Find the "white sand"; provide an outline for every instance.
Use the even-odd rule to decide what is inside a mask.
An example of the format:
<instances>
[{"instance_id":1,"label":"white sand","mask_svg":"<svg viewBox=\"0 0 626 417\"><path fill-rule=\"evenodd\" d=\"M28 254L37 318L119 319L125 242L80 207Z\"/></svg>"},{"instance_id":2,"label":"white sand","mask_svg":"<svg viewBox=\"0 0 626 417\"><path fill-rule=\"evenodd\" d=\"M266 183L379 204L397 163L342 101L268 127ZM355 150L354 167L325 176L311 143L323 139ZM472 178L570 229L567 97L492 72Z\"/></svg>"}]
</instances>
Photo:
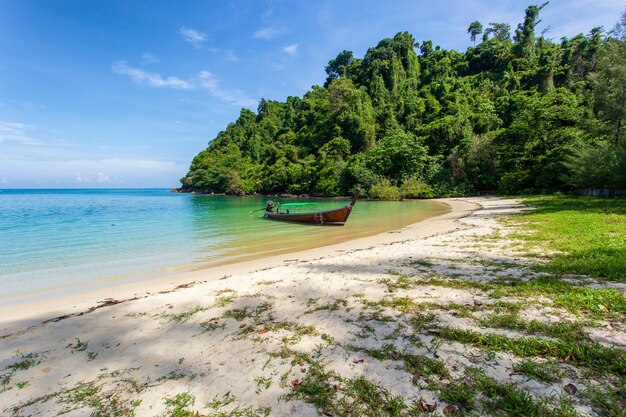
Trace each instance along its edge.
<instances>
[{"instance_id":1,"label":"white sand","mask_svg":"<svg viewBox=\"0 0 626 417\"><path fill-rule=\"evenodd\" d=\"M367 318L374 310L364 308L362 300L378 301L390 296L387 280L405 273L413 279L426 279L434 274L459 274L468 280L487 281L499 276L533 277L521 258L511 251L505 238L490 240L484 238L507 231L495 218L524 209L514 200L478 198L440 200L451 206L452 212L396 231L323 248L166 277L159 280L103 289L95 293L0 309L0 373L10 377L0 396L0 414L53 416L66 411L68 416L85 416L98 407L104 413L134 409L137 416L165 415L167 408L164 398L188 392L196 399L191 409L210 415L212 409L206 404L214 398L235 399L220 411L249 408L271 407L271 415L316 416L316 408L299 400L288 401L283 397L308 374L309 364L293 362L286 349L306 353L346 378L360 375L409 401L438 402L436 393L429 392L423 380L412 383L413 376L402 370L402 361L378 361L358 350L379 348L392 340L398 350L443 359L453 376L480 358L485 369L497 380L517 382L536 395L562 391L563 383L548 385L510 374L517 359L505 353L490 357L456 342L433 346L433 336L420 334L425 346L418 346L403 335L409 325L396 309L386 309L379 311L393 320L384 321ZM473 306L492 302L481 290L425 286L391 289L393 297L410 297L413 301ZM470 319L440 311L437 322L460 328L481 329ZM598 335L617 346L625 341L622 327ZM13 372L11 366L29 355L35 366ZM540 317L550 321L545 309L525 310L529 320ZM88 311L106 299L124 301ZM516 332L491 329L487 331L517 336ZM59 316L67 316L59 321L41 323ZM578 410L590 413L590 408L580 405ZM435 405L441 413L444 404Z\"/></svg>"}]
</instances>

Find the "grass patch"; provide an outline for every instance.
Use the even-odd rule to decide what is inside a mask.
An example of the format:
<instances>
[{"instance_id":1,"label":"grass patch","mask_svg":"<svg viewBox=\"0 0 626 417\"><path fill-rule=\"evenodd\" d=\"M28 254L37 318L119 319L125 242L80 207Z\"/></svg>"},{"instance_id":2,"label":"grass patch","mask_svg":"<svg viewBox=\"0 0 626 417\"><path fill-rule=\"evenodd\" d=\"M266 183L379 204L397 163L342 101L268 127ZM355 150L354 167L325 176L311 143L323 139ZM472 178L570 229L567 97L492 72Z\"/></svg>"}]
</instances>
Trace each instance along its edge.
<instances>
[{"instance_id":1,"label":"grass patch","mask_svg":"<svg viewBox=\"0 0 626 417\"><path fill-rule=\"evenodd\" d=\"M37 359L38 355L31 353L25 355L20 353L20 359L12 364L5 368L14 372L21 370L26 370L40 363L40 360Z\"/></svg>"},{"instance_id":2,"label":"grass patch","mask_svg":"<svg viewBox=\"0 0 626 417\"><path fill-rule=\"evenodd\" d=\"M502 415L532 417L538 416L564 417L577 415L570 405L561 403L549 408L547 400L536 401L527 391L518 390L514 384L499 383L479 368L468 367L460 378L442 385L432 384L440 393L442 400L453 406L454 410L449 410L448 415Z\"/></svg>"},{"instance_id":3,"label":"grass patch","mask_svg":"<svg viewBox=\"0 0 626 417\"><path fill-rule=\"evenodd\" d=\"M476 409L476 400L475 398L478 394L477 389L473 384L463 381L453 381L439 388L441 399L447 403L455 406L464 411L470 411Z\"/></svg>"},{"instance_id":4,"label":"grass patch","mask_svg":"<svg viewBox=\"0 0 626 417\"><path fill-rule=\"evenodd\" d=\"M283 281L279 280L263 280L265 281L260 281L255 285L265 286L272 285Z\"/></svg>"},{"instance_id":5,"label":"grass patch","mask_svg":"<svg viewBox=\"0 0 626 417\"><path fill-rule=\"evenodd\" d=\"M234 302L237 297L238 296L232 295L228 295L230 296L222 296L217 298L215 304L216 307L224 307L229 304Z\"/></svg>"},{"instance_id":6,"label":"grass patch","mask_svg":"<svg viewBox=\"0 0 626 417\"><path fill-rule=\"evenodd\" d=\"M515 314L504 314L502 315L493 315L479 319L478 322L485 327L500 328L523 331L533 334L541 334L557 338L568 340L584 340L587 336L582 329L582 324L569 322L549 324L535 320L529 321L523 320Z\"/></svg>"},{"instance_id":7,"label":"grass patch","mask_svg":"<svg viewBox=\"0 0 626 417\"><path fill-rule=\"evenodd\" d=\"M183 323L191 319L195 314L208 310L208 308L199 306L197 306L193 308L192 309L175 314L167 315L167 317L171 318L169 319L178 323Z\"/></svg>"},{"instance_id":8,"label":"grass patch","mask_svg":"<svg viewBox=\"0 0 626 417\"><path fill-rule=\"evenodd\" d=\"M5 369L6 373L0 374L0 393L10 390L12 387L9 386L11 380L14 375L17 371L26 370L40 363L42 361L38 358L38 354L30 353L25 355L21 353L18 360L12 364L7 366ZM19 389L23 388L25 385L21 387L17 384Z\"/></svg>"},{"instance_id":9,"label":"grass patch","mask_svg":"<svg viewBox=\"0 0 626 417\"><path fill-rule=\"evenodd\" d=\"M531 359L526 359L517 364L513 368L514 370L525 374L532 378L547 382L555 382L561 380L561 373L555 365L547 363L540 363L536 362Z\"/></svg>"},{"instance_id":10,"label":"grass patch","mask_svg":"<svg viewBox=\"0 0 626 417\"><path fill-rule=\"evenodd\" d=\"M489 283L479 282L469 280L457 279L453 279L437 274L431 274L429 279L414 282L417 285L429 285L457 289L477 289L483 291L489 291L497 288L497 286Z\"/></svg>"},{"instance_id":11,"label":"grass patch","mask_svg":"<svg viewBox=\"0 0 626 417\"><path fill-rule=\"evenodd\" d=\"M377 359L381 361L388 360L395 360L403 362L404 370L414 376L414 380L417 378L423 378L428 380L433 376L444 377L448 377L449 373L443 361L439 359L435 359L424 356L398 351L393 344L386 344L378 349L373 349L363 348L351 345L346 347L351 350L362 352L373 358Z\"/></svg>"},{"instance_id":12,"label":"grass patch","mask_svg":"<svg viewBox=\"0 0 626 417\"><path fill-rule=\"evenodd\" d=\"M421 309L425 309L430 308L437 307L437 305L433 303L420 303L414 302L411 298L407 297L395 297L391 298L386 298L379 301L363 300L363 304L368 308L372 309L387 308L393 308L406 313L411 312L415 312Z\"/></svg>"},{"instance_id":13,"label":"grass patch","mask_svg":"<svg viewBox=\"0 0 626 417\"><path fill-rule=\"evenodd\" d=\"M225 311L223 315L224 318L232 318L239 322L244 320L249 317L255 321L260 321L261 315L268 311L272 309L272 304L264 302L253 308L249 307L245 307L242 309L234 309Z\"/></svg>"},{"instance_id":14,"label":"grass patch","mask_svg":"<svg viewBox=\"0 0 626 417\"><path fill-rule=\"evenodd\" d=\"M400 289L409 289L413 287L413 281L405 275L399 275L396 279L390 278L382 278L377 281L378 284L382 284L387 286L387 292L394 292Z\"/></svg>"},{"instance_id":15,"label":"grass patch","mask_svg":"<svg viewBox=\"0 0 626 417\"><path fill-rule=\"evenodd\" d=\"M216 319L212 320L210 320L200 323L200 327L202 328L203 332L211 332L215 330L219 329L223 330L225 327L225 323L218 323Z\"/></svg>"},{"instance_id":16,"label":"grass patch","mask_svg":"<svg viewBox=\"0 0 626 417\"><path fill-rule=\"evenodd\" d=\"M527 211L515 218L518 223L522 225L524 232L512 236L523 241L530 247L538 246L550 252L548 263L536 266L540 270L562 274L582 274L626 282L626 199L622 198L614 199L583 197L546 196L524 200L525 203L534 206L537 210Z\"/></svg>"},{"instance_id":17,"label":"grass patch","mask_svg":"<svg viewBox=\"0 0 626 417\"><path fill-rule=\"evenodd\" d=\"M346 379L333 372L327 372L319 362L313 362L308 370L306 375L302 381L293 381L293 391L286 396L286 400L299 399L315 406L321 415L352 416L409 416L414 415L403 398L399 396L393 396L385 389L373 383L362 376Z\"/></svg>"},{"instance_id":18,"label":"grass patch","mask_svg":"<svg viewBox=\"0 0 626 417\"><path fill-rule=\"evenodd\" d=\"M597 343L583 343L575 341L555 341L536 338L511 338L497 334L484 334L474 331L447 327L440 329L438 334L441 338L475 346L491 351L509 351L520 357L553 357L567 363L588 368L603 373L610 373L626 377L626 352L612 347L606 347Z\"/></svg>"},{"instance_id":19,"label":"grass patch","mask_svg":"<svg viewBox=\"0 0 626 417\"><path fill-rule=\"evenodd\" d=\"M409 321L414 332L416 333L420 333L433 327L434 323L436 319L436 314L431 312L425 313L417 312L412 316L410 317Z\"/></svg>"},{"instance_id":20,"label":"grass patch","mask_svg":"<svg viewBox=\"0 0 626 417\"><path fill-rule=\"evenodd\" d=\"M404 369L414 375L414 381L416 377L428 379L434 375L441 377L445 377L449 376L449 372L445 366L444 362L440 359L433 359L425 356L405 353L403 356Z\"/></svg>"},{"instance_id":21,"label":"grass patch","mask_svg":"<svg viewBox=\"0 0 626 417\"><path fill-rule=\"evenodd\" d=\"M626 294L616 289L596 289L572 285L556 277L542 277L532 280L512 283L508 285L500 285L491 295L496 298L505 297L523 297L542 296L550 299L555 306L563 308L575 314L584 313L594 318L606 318L616 314L626 317Z\"/></svg>"},{"instance_id":22,"label":"grass patch","mask_svg":"<svg viewBox=\"0 0 626 417\"><path fill-rule=\"evenodd\" d=\"M86 342L81 341L80 339L76 338L76 342L67 346L68 347L72 349L72 353L76 351L85 351L88 347L88 341Z\"/></svg>"},{"instance_id":23,"label":"grass patch","mask_svg":"<svg viewBox=\"0 0 626 417\"><path fill-rule=\"evenodd\" d=\"M610 387L591 385L587 390L583 392L583 395L591 401L592 409L601 416L618 416L622 417L626 415L626 396L624 393L626 389L626 381L622 381L620 387Z\"/></svg>"},{"instance_id":24,"label":"grass patch","mask_svg":"<svg viewBox=\"0 0 626 417\"><path fill-rule=\"evenodd\" d=\"M326 304L321 305L317 305L318 298L311 298L307 300L307 307L309 307L305 312L305 314L309 314L318 311L328 310L329 311L336 311L342 308L348 306L348 301L344 299L337 299L333 302Z\"/></svg>"},{"instance_id":25,"label":"grass patch","mask_svg":"<svg viewBox=\"0 0 626 417\"><path fill-rule=\"evenodd\" d=\"M59 402L67 404L62 413L68 412L85 407L90 408L93 410L90 416L98 417L102 416L121 417L135 417L135 408L141 404L141 399L131 400L124 400L122 397L124 392L129 390L122 389L103 391L102 386L97 385L93 382L86 383L81 383L71 389L66 390L60 394ZM139 392L140 389L133 389L129 386L132 391Z\"/></svg>"},{"instance_id":26,"label":"grass patch","mask_svg":"<svg viewBox=\"0 0 626 417\"><path fill-rule=\"evenodd\" d=\"M412 259L412 260L406 263L405 266L418 267L424 267L429 268L435 265L430 261L426 259Z\"/></svg>"}]
</instances>

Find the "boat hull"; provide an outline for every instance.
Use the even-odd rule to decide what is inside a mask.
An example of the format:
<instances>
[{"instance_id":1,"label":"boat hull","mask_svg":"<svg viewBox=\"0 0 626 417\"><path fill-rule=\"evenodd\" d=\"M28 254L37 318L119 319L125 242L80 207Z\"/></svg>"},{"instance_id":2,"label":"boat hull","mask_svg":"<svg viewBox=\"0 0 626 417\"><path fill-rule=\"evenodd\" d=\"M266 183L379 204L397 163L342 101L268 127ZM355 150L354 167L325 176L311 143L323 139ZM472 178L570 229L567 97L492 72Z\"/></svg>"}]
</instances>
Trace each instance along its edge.
<instances>
[{"instance_id":1,"label":"boat hull","mask_svg":"<svg viewBox=\"0 0 626 417\"><path fill-rule=\"evenodd\" d=\"M315 224L324 225L334 225L341 226L345 224L352 210L352 206L347 206L339 209L310 213L276 213L266 212L266 217L272 219L284 221Z\"/></svg>"}]
</instances>

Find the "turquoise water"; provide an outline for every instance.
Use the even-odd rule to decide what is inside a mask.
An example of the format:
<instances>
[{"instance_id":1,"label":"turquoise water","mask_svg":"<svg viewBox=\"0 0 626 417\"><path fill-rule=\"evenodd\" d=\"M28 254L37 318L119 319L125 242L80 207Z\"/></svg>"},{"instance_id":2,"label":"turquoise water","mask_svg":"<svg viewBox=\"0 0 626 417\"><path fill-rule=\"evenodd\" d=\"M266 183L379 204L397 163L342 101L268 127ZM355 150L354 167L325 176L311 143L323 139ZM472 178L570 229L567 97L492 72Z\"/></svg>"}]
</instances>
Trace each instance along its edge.
<instances>
[{"instance_id":1,"label":"turquoise water","mask_svg":"<svg viewBox=\"0 0 626 417\"><path fill-rule=\"evenodd\" d=\"M441 212L441 205L430 202L379 202L359 201L346 227L325 227L291 224L263 219L261 212L250 216L249 211L264 207L265 197L208 196L172 193L164 189L74 189L70 190L0 190L0 297L6 299L19 294L86 284L103 279L130 279L178 268L184 269L245 259L269 253L279 253L344 241L349 239L399 227ZM347 204L347 200L331 200L299 199L295 202L310 201L319 203L320 209L336 208ZM290 200L278 198L283 204Z\"/></svg>"}]
</instances>

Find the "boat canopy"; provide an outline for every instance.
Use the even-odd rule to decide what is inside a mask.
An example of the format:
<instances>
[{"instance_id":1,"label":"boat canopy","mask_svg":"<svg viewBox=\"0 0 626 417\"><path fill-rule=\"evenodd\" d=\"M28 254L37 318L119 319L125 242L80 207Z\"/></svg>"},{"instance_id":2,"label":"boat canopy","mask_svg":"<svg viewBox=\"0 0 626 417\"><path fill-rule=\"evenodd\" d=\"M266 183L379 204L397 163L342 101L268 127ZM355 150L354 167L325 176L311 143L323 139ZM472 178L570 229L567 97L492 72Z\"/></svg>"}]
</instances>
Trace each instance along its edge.
<instances>
[{"instance_id":1,"label":"boat canopy","mask_svg":"<svg viewBox=\"0 0 626 417\"><path fill-rule=\"evenodd\" d=\"M315 205L319 205L319 203L310 202L306 202L304 203L289 203L281 204L281 206L306 206Z\"/></svg>"}]
</instances>

